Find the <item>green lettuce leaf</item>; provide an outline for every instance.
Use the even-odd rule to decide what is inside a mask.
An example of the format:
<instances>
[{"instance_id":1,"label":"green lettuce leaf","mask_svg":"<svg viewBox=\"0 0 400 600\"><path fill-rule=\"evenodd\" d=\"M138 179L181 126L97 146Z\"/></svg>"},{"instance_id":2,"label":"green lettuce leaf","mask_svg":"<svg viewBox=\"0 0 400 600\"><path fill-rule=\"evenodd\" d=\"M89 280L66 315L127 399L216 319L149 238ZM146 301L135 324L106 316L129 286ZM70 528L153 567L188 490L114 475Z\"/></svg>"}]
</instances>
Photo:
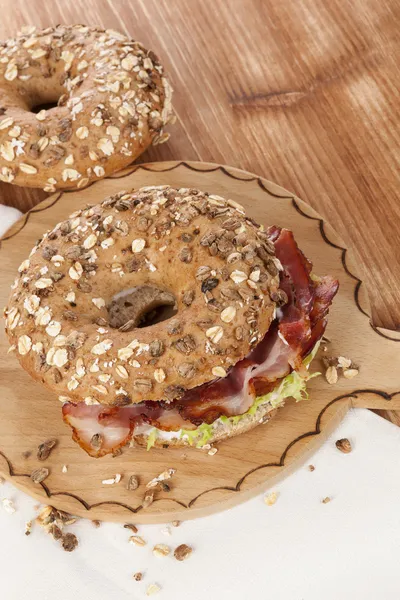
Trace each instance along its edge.
<instances>
[{"instance_id":1,"label":"green lettuce leaf","mask_svg":"<svg viewBox=\"0 0 400 600\"><path fill-rule=\"evenodd\" d=\"M147 445L147 451L149 451L155 444L158 434L157 428L153 428L150 432L148 436Z\"/></svg>"}]
</instances>

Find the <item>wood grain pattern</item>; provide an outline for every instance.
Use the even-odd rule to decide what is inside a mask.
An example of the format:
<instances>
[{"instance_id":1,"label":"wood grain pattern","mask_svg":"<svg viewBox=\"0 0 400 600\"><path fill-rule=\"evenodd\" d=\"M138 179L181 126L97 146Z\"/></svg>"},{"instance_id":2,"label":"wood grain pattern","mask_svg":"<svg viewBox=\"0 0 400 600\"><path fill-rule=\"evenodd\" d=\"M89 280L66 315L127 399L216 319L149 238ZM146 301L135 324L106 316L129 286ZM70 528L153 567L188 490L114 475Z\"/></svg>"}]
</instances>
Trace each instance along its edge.
<instances>
[{"instance_id":1,"label":"wood grain pattern","mask_svg":"<svg viewBox=\"0 0 400 600\"><path fill-rule=\"evenodd\" d=\"M309 381L310 401L288 402L269 423L221 443L215 456L190 448L153 449L148 454L144 448L127 449L120 457L90 458L71 439L71 433L61 419L60 406L53 394L34 381L22 370L14 356L6 353L8 345L4 331L0 332L0 396L9 400L0 404L0 473L26 492L69 512L94 519L125 521L132 511L137 522L166 522L175 519L189 519L223 510L252 497L294 470L322 443L351 407L400 408L400 386L398 381L400 334L371 326L368 301L351 252L345 250L341 239L310 207L278 186L244 171L207 163L178 163L168 162L133 167L116 176L97 183L83 191L55 194L19 223L5 236L1 246L0 303L5 303L9 285L18 266L41 233L84 204L115 193L122 186L126 189L152 184L156 173L159 184L173 184L179 187L196 187L231 198L243 204L248 214L260 222L269 223L273 217L279 225L292 228L300 246L314 261L315 273L331 273L341 281L340 289L331 309L327 337L331 340L329 349L332 354L349 356L363 367L355 380L340 379L337 385L331 387L322 376ZM39 486L32 483L28 475L38 466L34 453L28 461L22 457L23 451L34 449L46 437L56 437L60 442L46 464L52 469L49 478ZM146 509L141 506L145 483L169 467L177 468L172 492L159 494L156 502ZM114 487L102 486L100 482L118 472L127 479L133 468L143 484L136 492L128 492L122 483ZM62 464L69 465L68 475L62 473Z\"/></svg>"},{"instance_id":2,"label":"wood grain pattern","mask_svg":"<svg viewBox=\"0 0 400 600\"><path fill-rule=\"evenodd\" d=\"M399 80L396 62L399 51L398 23L400 15L400 4L395 0L282 0L278 3L271 0L132 0L59 0L51 3L38 0L3 0L0 39L12 36L19 27L27 23L43 26L81 22L119 29L139 39L158 53L167 67L175 91L174 104L178 119L169 143L152 149L142 157L142 161L187 159L219 162L248 169L275 181L296 193L328 219L343 238L356 252L369 291L374 324L400 331L400 239L397 225L400 215L398 198L399 176ZM0 183L0 202L28 210L47 195L43 192L19 189Z\"/></svg>"}]
</instances>

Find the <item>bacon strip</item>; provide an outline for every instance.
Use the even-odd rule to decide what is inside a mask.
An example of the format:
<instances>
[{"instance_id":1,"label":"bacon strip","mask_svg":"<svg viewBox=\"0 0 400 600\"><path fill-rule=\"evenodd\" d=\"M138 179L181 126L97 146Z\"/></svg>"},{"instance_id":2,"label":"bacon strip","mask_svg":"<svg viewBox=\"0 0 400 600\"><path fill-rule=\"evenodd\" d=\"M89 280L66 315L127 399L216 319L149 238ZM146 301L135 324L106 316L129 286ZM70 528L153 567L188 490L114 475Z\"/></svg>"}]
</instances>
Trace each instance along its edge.
<instances>
[{"instance_id":1,"label":"bacon strip","mask_svg":"<svg viewBox=\"0 0 400 600\"><path fill-rule=\"evenodd\" d=\"M257 396L269 393L291 370L300 368L303 359L312 349L325 331L329 307L338 289L338 282L330 277L310 278L312 266L299 249L291 231L274 227L268 231L270 239L274 244L276 255L283 267L280 280L280 287L287 295L288 301L278 312L277 317L264 338L248 356L234 366L226 377L190 390L180 399L168 404L164 402L148 402L126 407L112 407L65 404L63 408L63 418L73 429L73 437L89 455L98 457L115 451L129 442L133 435L140 433L141 425L146 424L165 431L177 431L181 429L194 429L202 423L212 423L221 416L234 416L246 413ZM100 433L102 437L101 449L94 448L91 442L93 435Z\"/></svg>"}]
</instances>

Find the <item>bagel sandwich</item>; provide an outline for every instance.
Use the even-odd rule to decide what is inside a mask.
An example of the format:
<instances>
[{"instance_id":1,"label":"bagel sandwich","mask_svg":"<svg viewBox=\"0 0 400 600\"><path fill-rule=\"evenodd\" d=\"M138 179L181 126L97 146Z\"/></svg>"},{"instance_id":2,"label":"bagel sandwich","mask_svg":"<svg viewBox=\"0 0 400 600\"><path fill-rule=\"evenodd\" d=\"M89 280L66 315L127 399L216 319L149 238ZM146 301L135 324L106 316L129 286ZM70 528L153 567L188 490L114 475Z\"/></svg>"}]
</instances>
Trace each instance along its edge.
<instances>
[{"instance_id":1,"label":"bagel sandwich","mask_svg":"<svg viewBox=\"0 0 400 600\"><path fill-rule=\"evenodd\" d=\"M270 419L288 398L307 399L306 383L312 376L308 370L325 330L329 308L339 286L331 276L320 277L312 272L312 265L299 248L291 231L277 226L263 227L247 216L239 203L195 189L152 186L119 193L98 204L76 212L44 235L21 266L5 311L6 329L12 347L24 369L61 399L63 419L72 429L73 437L90 456L103 457L128 445L204 447L249 430Z\"/></svg>"}]
</instances>

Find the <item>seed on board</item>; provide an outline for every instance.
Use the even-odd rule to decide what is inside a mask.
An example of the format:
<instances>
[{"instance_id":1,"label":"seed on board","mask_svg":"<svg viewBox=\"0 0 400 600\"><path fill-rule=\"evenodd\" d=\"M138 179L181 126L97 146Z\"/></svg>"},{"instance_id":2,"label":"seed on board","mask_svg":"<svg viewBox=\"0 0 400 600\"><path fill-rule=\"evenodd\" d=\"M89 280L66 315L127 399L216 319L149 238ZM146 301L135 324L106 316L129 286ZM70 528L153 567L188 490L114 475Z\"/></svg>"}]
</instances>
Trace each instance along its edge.
<instances>
[{"instance_id":1,"label":"seed on board","mask_svg":"<svg viewBox=\"0 0 400 600\"><path fill-rule=\"evenodd\" d=\"M337 365L343 369L348 369L350 368L352 363L351 359L342 356L338 356L337 359Z\"/></svg>"},{"instance_id":2,"label":"seed on board","mask_svg":"<svg viewBox=\"0 0 400 600\"><path fill-rule=\"evenodd\" d=\"M323 498L321 502L325 504L330 502L331 500L331 498L330 497L327 497Z\"/></svg>"},{"instance_id":3,"label":"seed on board","mask_svg":"<svg viewBox=\"0 0 400 600\"><path fill-rule=\"evenodd\" d=\"M312 472L315 470L315 466L311 464L308 466L309 471Z\"/></svg>"},{"instance_id":4,"label":"seed on board","mask_svg":"<svg viewBox=\"0 0 400 600\"><path fill-rule=\"evenodd\" d=\"M107 479L102 481L102 484L107 485L112 485L117 484L121 481L122 477L122 475L118 473L117 473L114 478Z\"/></svg>"},{"instance_id":5,"label":"seed on board","mask_svg":"<svg viewBox=\"0 0 400 600\"><path fill-rule=\"evenodd\" d=\"M271 493L264 497L264 501L267 506L271 506L275 504L277 500L278 496L278 493L276 492L271 492Z\"/></svg>"},{"instance_id":6,"label":"seed on board","mask_svg":"<svg viewBox=\"0 0 400 600\"><path fill-rule=\"evenodd\" d=\"M215 447L213 447L206 453L211 456L215 455L218 451L219 450Z\"/></svg>"},{"instance_id":7,"label":"seed on board","mask_svg":"<svg viewBox=\"0 0 400 600\"><path fill-rule=\"evenodd\" d=\"M129 543L133 544L137 546L141 547L145 546L147 542L140 536L134 535L129 538Z\"/></svg>"},{"instance_id":8,"label":"seed on board","mask_svg":"<svg viewBox=\"0 0 400 600\"><path fill-rule=\"evenodd\" d=\"M153 503L154 499L155 490L147 490L144 496L142 503L142 507L145 509L147 508Z\"/></svg>"},{"instance_id":9,"label":"seed on board","mask_svg":"<svg viewBox=\"0 0 400 600\"><path fill-rule=\"evenodd\" d=\"M57 445L57 439L52 438L54 439L49 439L39 445L37 455L38 460L41 461L46 461L54 447Z\"/></svg>"},{"instance_id":10,"label":"seed on board","mask_svg":"<svg viewBox=\"0 0 400 600\"><path fill-rule=\"evenodd\" d=\"M156 544L153 548L153 554L158 557L165 557L169 555L171 551L170 547L164 544Z\"/></svg>"},{"instance_id":11,"label":"seed on board","mask_svg":"<svg viewBox=\"0 0 400 600\"><path fill-rule=\"evenodd\" d=\"M352 450L351 442L346 438L343 438L336 441L336 445L337 449L344 453L350 453Z\"/></svg>"},{"instance_id":12,"label":"seed on board","mask_svg":"<svg viewBox=\"0 0 400 600\"><path fill-rule=\"evenodd\" d=\"M149 481L146 485L146 489L150 490L151 489L158 487L159 483L162 481L169 480L167 479L173 478L172 477L176 471L177 470L173 468L169 468L156 477Z\"/></svg>"},{"instance_id":13,"label":"seed on board","mask_svg":"<svg viewBox=\"0 0 400 600\"><path fill-rule=\"evenodd\" d=\"M136 490L139 486L139 480L137 476L132 474L128 480L126 488L130 491Z\"/></svg>"},{"instance_id":14,"label":"seed on board","mask_svg":"<svg viewBox=\"0 0 400 600\"><path fill-rule=\"evenodd\" d=\"M190 557L193 551L191 547L185 544L181 544L175 549L174 553L174 557L179 561L183 561Z\"/></svg>"},{"instance_id":15,"label":"seed on board","mask_svg":"<svg viewBox=\"0 0 400 600\"><path fill-rule=\"evenodd\" d=\"M358 375L359 372L358 369L357 369L351 368L353 369L344 369L343 372L343 376L347 379L351 379Z\"/></svg>"},{"instance_id":16,"label":"seed on board","mask_svg":"<svg viewBox=\"0 0 400 600\"><path fill-rule=\"evenodd\" d=\"M153 583L148 586L146 591L146 595L149 596L153 595L157 593L161 590L161 587L157 584Z\"/></svg>"},{"instance_id":17,"label":"seed on board","mask_svg":"<svg viewBox=\"0 0 400 600\"><path fill-rule=\"evenodd\" d=\"M49 475L49 473L50 473L48 468L42 467L44 468L36 469L34 470L31 475L31 479L35 484L39 484L45 480Z\"/></svg>"},{"instance_id":18,"label":"seed on board","mask_svg":"<svg viewBox=\"0 0 400 600\"><path fill-rule=\"evenodd\" d=\"M134 574L133 577L136 581L141 581L143 577L143 574L140 572L138 572Z\"/></svg>"},{"instance_id":19,"label":"seed on board","mask_svg":"<svg viewBox=\"0 0 400 600\"><path fill-rule=\"evenodd\" d=\"M133 524L129 524L129 523L124 525L124 528L127 529L131 530L133 533L137 533L138 532L138 528Z\"/></svg>"},{"instance_id":20,"label":"seed on board","mask_svg":"<svg viewBox=\"0 0 400 600\"><path fill-rule=\"evenodd\" d=\"M337 383L338 379L338 375L337 370L334 366L329 366L325 373L325 376L328 383L332 385Z\"/></svg>"}]
</instances>

